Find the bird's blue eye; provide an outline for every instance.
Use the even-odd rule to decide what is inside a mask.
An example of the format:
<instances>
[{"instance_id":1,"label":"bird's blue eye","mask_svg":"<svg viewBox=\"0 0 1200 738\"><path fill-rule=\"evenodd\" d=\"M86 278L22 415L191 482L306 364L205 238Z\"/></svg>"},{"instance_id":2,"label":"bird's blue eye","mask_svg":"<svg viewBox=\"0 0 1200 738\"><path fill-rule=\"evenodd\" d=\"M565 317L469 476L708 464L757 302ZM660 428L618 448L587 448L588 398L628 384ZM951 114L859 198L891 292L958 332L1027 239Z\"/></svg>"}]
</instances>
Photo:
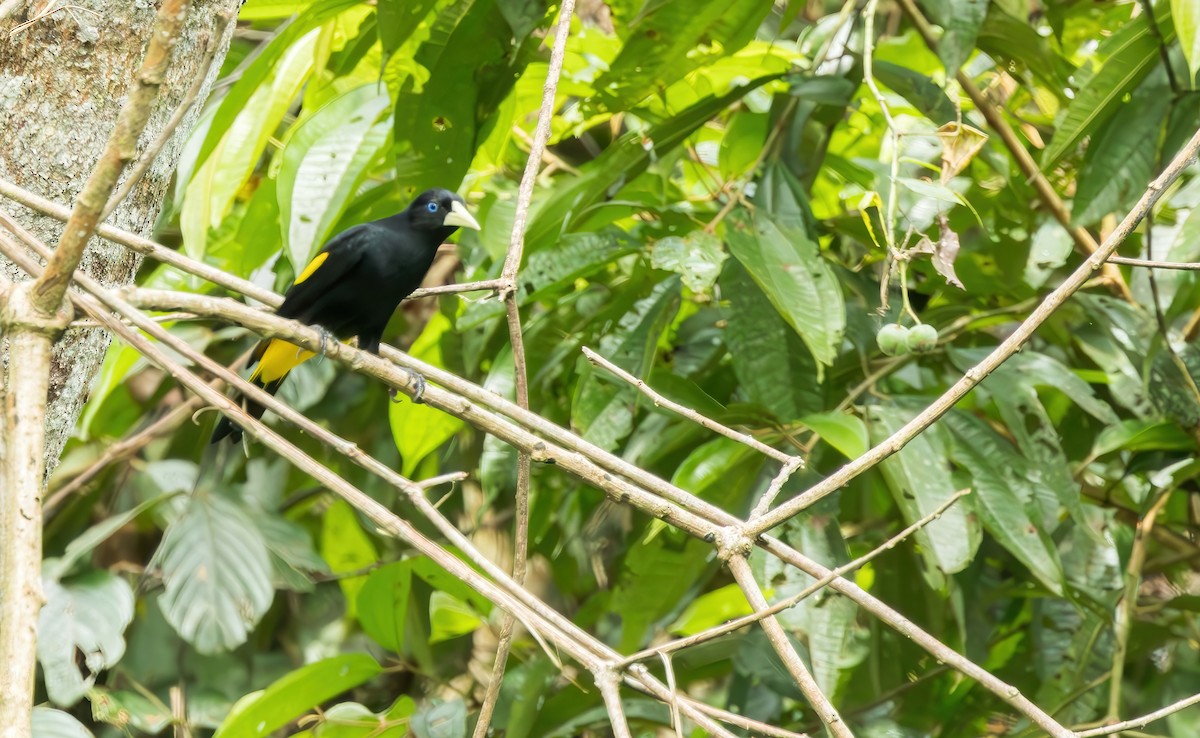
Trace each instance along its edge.
<instances>
[{"instance_id":1,"label":"bird's blue eye","mask_svg":"<svg viewBox=\"0 0 1200 738\"><path fill-rule=\"evenodd\" d=\"M428 212L432 213L436 213L439 209L439 205L435 202L431 202L427 204L427 208Z\"/></svg>"}]
</instances>

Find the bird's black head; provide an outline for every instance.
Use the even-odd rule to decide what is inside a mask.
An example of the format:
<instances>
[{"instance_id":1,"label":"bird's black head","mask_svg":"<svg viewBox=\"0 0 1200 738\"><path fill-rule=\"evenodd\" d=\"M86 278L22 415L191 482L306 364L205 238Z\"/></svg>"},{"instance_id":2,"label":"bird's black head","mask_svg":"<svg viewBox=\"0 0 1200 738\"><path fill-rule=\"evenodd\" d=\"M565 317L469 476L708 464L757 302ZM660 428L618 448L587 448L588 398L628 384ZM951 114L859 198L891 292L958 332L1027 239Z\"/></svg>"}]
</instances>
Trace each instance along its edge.
<instances>
[{"instance_id":1,"label":"bird's black head","mask_svg":"<svg viewBox=\"0 0 1200 738\"><path fill-rule=\"evenodd\" d=\"M409 206L406 211L412 227L418 230L436 232L443 240L460 227L464 227L479 230L480 226L467 209L462 198L455 193L444 189L430 189L418 196Z\"/></svg>"}]
</instances>

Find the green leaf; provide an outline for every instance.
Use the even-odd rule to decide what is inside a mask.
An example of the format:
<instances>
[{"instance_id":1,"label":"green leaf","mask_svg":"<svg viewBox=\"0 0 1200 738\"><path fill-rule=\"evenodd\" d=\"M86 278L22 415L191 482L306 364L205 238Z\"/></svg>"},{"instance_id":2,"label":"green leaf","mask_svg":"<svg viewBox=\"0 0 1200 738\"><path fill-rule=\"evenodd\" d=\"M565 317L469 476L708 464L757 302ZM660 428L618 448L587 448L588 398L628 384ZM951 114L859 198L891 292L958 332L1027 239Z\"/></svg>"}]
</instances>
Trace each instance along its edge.
<instances>
[{"instance_id":1,"label":"green leaf","mask_svg":"<svg viewBox=\"0 0 1200 738\"><path fill-rule=\"evenodd\" d=\"M672 634L688 636L719 625L729 620L749 614L753 611L738 584L729 584L706 593L692 600L684 611L667 629Z\"/></svg>"},{"instance_id":2,"label":"green leaf","mask_svg":"<svg viewBox=\"0 0 1200 738\"><path fill-rule=\"evenodd\" d=\"M648 0L629 28L623 48L602 75L593 83L597 93L593 102L599 109L613 112L626 110L656 91L663 90L693 70L736 52L749 42L773 5L772 0L744 0L734 3L712 0L682 3L671 0Z\"/></svg>"},{"instance_id":3,"label":"green leaf","mask_svg":"<svg viewBox=\"0 0 1200 738\"><path fill-rule=\"evenodd\" d=\"M1105 59L1101 68L1082 85L1058 120L1055 133L1042 157L1042 168L1046 172L1059 163L1081 140L1116 113L1125 95L1135 87L1159 61L1159 42L1143 19L1136 19L1122 25L1111 37L1102 44L1099 53ZM1174 38L1174 30L1167 12L1167 3L1160 3L1154 12L1165 43L1170 43Z\"/></svg>"},{"instance_id":4,"label":"green leaf","mask_svg":"<svg viewBox=\"0 0 1200 738\"><path fill-rule=\"evenodd\" d=\"M386 147L391 120L387 116L391 101L384 89L374 83L351 89L334 98L294 128L282 153L282 162L277 177L277 193L285 247L296 273L302 269L326 240L368 173L369 168Z\"/></svg>"},{"instance_id":5,"label":"green leaf","mask_svg":"<svg viewBox=\"0 0 1200 738\"><path fill-rule=\"evenodd\" d=\"M244 643L267 610L275 594L271 579L271 562L261 533L241 507L218 495L198 494L191 497L185 510L167 529L152 562L162 573L164 591L158 601L167 620L179 635L201 653L216 653L232 649Z\"/></svg>"},{"instance_id":6,"label":"green leaf","mask_svg":"<svg viewBox=\"0 0 1200 738\"><path fill-rule=\"evenodd\" d=\"M1106 428L1096 437L1090 456L1096 458L1114 451L1185 451L1194 449L1195 441L1174 422L1128 419Z\"/></svg>"},{"instance_id":7,"label":"green leaf","mask_svg":"<svg viewBox=\"0 0 1200 738\"><path fill-rule=\"evenodd\" d=\"M289 17L305 10L314 4L315 0L246 0L238 12L238 19L243 21L258 20L275 20Z\"/></svg>"},{"instance_id":8,"label":"green leaf","mask_svg":"<svg viewBox=\"0 0 1200 738\"><path fill-rule=\"evenodd\" d=\"M461 419L426 405L412 402L405 398L389 404L389 418L395 444L402 457L402 475L411 476L423 459L453 437L465 425ZM443 334L451 327L449 319L441 313L434 313L409 351L410 355L437 367L443 366L440 342Z\"/></svg>"},{"instance_id":9,"label":"green leaf","mask_svg":"<svg viewBox=\"0 0 1200 738\"><path fill-rule=\"evenodd\" d=\"M397 653L403 653L412 586L412 564L410 559L383 566L370 574L358 593L357 601L358 617L365 632L379 645Z\"/></svg>"},{"instance_id":10,"label":"green leaf","mask_svg":"<svg viewBox=\"0 0 1200 738\"><path fill-rule=\"evenodd\" d=\"M195 144L198 150L192 159L195 166L203 165L215 151L220 141L234 133L235 120L262 107L260 97L260 88L269 83L273 87L280 87L280 80L288 80L287 86L291 87L293 73L287 69L295 64L303 65L305 76L312 63L312 49L316 38L307 34L351 7L359 4L359 0L318 0L311 3L290 23L283 28L245 69L214 110L211 125L204 132L196 131L201 137ZM273 134L278 121L265 130L248 125L238 138L265 138ZM298 83L286 104L290 105L299 88Z\"/></svg>"},{"instance_id":11,"label":"green leaf","mask_svg":"<svg viewBox=\"0 0 1200 738\"><path fill-rule=\"evenodd\" d=\"M957 112L952 101L948 98L944 90L927 76L902 66L883 61L875 61L873 70L877 78L885 85L902 96L919 111L935 124L940 125L957 119Z\"/></svg>"},{"instance_id":12,"label":"green leaf","mask_svg":"<svg viewBox=\"0 0 1200 738\"><path fill-rule=\"evenodd\" d=\"M430 643L436 643L470 634L483 625L483 620L469 605L445 592L435 590L431 595L429 604L431 628Z\"/></svg>"},{"instance_id":13,"label":"green leaf","mask_svg":"<svg viewBox=\"0 0 1200 738\"><path fill-rule=\"evenodd\" d=\"M818 434L824 442L830 445L850 459L855 459L866 453L869 448L869 439L866 426L858 416L846 413L825 413L805 416L799 420Z\"/></svg>"},{"instance_id":14,"label":"green leaf","mask_svg":"<svg viewBox=\"0 0 1200 738\"><path fill-rule=\"evenodd\" d=\"M912 523L931 513L957 491L952 481L947 456L947 437L941 427L935 424L881 464L881 469L896 502L907 522ZM923 553L938 569L947 574L958 572L965 568L973 559L981 538L979 523L960 503L947 510L937 519L915 534ZM875 443L882 442L911 419L911 413L892 407L871 407L874 422L869 426Z\"/></svg>"},{"instance_id":15,"label":"green leaf","mask_svg":"<svg viewBox=\"0 0 1200 738\"><path fill-rule=\"evenodd\" d=\"M947 78L953 78L975 48L977 36L988 14L988 0L934 0L925 4L935 21L944 28L944 33L938 43L937 51L944 65Z\"/></svg>"},{"instance_id":16,"label":"green leaf","mask_svg":"<svg viewBox=\"0 0 1200 738\"><path fill-rule=\"evenodd\" d=\"M720 240L714 235L702 230L696 230L682 238L673 236L661 239L653 245L651 256L653 268L668 270L680 274L685 285L695 293L708 293L720 274L722 265L728 257L724 251Z\"/></svg>"},{"instance_id":17,"label":"green leaf","mask_svg":"<svg viewBox=\"0 0 1200 738\"><path fill-rule=\"evenodd\" d=\"M1077 188L1072 207L1072 223L1079 226L1092 225L1111 212L1124 212L1140 195L1153 177L1159 132L1171 101L1170 91L1166 87L1155 85L1138 89L1130 103L1119 110L1097 132L1089 142L1082 167L1077 178Z\"/></svg>"},{"instance_id":18,"label":"green leaf","mask_svg":"<svg viewBox=\"0 0 1200 738\"><path fill-rule=\"evenodd\" d=\"M817 381L817 368L811 354L795 331L788 325L753 281L744 267L737 260L727 263L720 279L722 297L729 302L725 313L727 324L723 336L739 383L750 401L767 408L781 421L788 422L822 409L823 401Z\"/></svg>"},{"instance_id":19,"label":"green leaf","mask_svg":"<svg viewBox=\"0 0 1200 738\"><path fill-rule=\"evenodd\" d=\"M1033 502L1036 495L1032 487L1039 482L1026 478L1023 458L1019 455L981 420L964 413L951 412L942 420L950 430L953 441L951 457L970 471L973 479L971 502L979 514L985 529L1030 570L1037 579L1054 594L1062 597L1065 582L1061 563L1049 537L1043 536L1026 511L1026 505Z\"/></svg>"},{"instance_id":20,"label":"green leaf","mask_svg":"<svg viewBox=\"0 0 1200 738\"><path fill-rule=\"evenodd\" d=\"M1173 24L1178 34L1183 52L1188 64L1190 77L1194 79L1200 69L1200 5L1192 0L1171 0L1170 5Z\"/></svg>"},{"instance_id":21,"label":"green leaf","mask_svg":"<svg viewBox=\"0 0 1200 738\"><path fill-rule=\"evenodd\" d=\"M377 26L379 39L381 43L384 63L401 47L438 4L440 0L378 0L377 8L378 20Z\"/></svg>"},{"instance_id":22,"label":"green leaf","mask_svg":"<svg viewBox=\"0 0 1200 738\"><path fill-rule=\"evenodd\" d=\"M218 126L219 119L246 76L232 89L217 112L204 140L193 137L186 147L191 150L200 149L195 158L185 152L184 157L194 161L198 167L190 177L183 197L180 223L185 249L192 258L201 259L206 253L209 229L219 228L234 199L255 170L265 148L311 72L317 33L298 38L283 51L272 66L273 75L243 100L244 105L231 112L231 118L223 128ZM298 21L288 26L279 39L297 27ZM255 64L264 60L261 55Z\"/></svg>"},{"instance_id":23,"label":"green leaf","mask_svg":"<svg viewBox=\"0 0 1200 738\"><path fill-rule=\"evenodd\" d=\"M124 632L134 616L134 596L128 582L105 571L94 571L62 582L52 579L44 580L46 603L40 611L38 622L37 656L48 695L55 704L68 707L78 701L94 683L97 674L117 664L125 652Z\"/></svg>"},{"instance_id":24,"label":"green leaf","mask_svg":"<svg viewBox=\"0 0 1200 738\"><path fill-rule=\"evenodd\" d=\"M440 703L419 711L411 718L411 729L414 734L423 738L467 738L466 706L460 698L449 701Z\"/></svg>"},{"instance_id":25,"label":"green leaf","mask_svg":"<svg viewBox=\"0 0 1200 738\"><path fill-rule=\"evenodd\" d=\"M149 734L158 734L172 724L173 718L170 707L157 700L151 700L139 693L125 690L109 691L101 687L93 687L87 694L92 710L92 715L95 720L123 727L127 726Z\"/></svg>"},{"instance_id":26,"label":"green leaf","mask_svg":"<svg viewBox=\"0 0 1200 738\"><path fill-rule=\"evenodd\" d=\"M106 518L70 541L61 557L57 559L46 559L43 563L43 575L58 579L64 576L78 563L98 546L143 513L162 502L175 496L178 492L173 491L148 499L130 509Z\"/></svg>"},{"instance_id":27,"label":"green leaf","mask_svg":"<svg viewBox=\"0 0 1200 738\"><path fill-rule=\"evenodd\" d=\"M655 346L678 309L680 294L680 280L673 276L655 285L647 296L637 301L612 330L603 336L597 348L599 354L638 378L646 378L655 357ZM588 441L611 450L632 431L633 413L637 397L637 389L611 378L602 370L594 369L582 358L584 368L572 404L572 423Z\"/></svg>"},{"instance_id":28,"label":"green leaf","mask_svg":"<svg viewBox=\"0 0 1200 738\"><path fill-rule=\"evenodd\" d=\"M779 79L782 75L773 74L757 78L736 87L724 95L703 98L677 115L643 132L631 132L622 136L597 157L581 168L579 176L564 179L538 205L532 214L527 239L527 250L530 254L553 245L561 234L569 231L587 216L591 207L606 197L611 196L625 184L644 172L651 163L665 156L695 131L723 109L769 82Z\"/></svg>"},{"instance_id":29,"label":"green leaf","mask_svg":"<svg viewBox=\"0 0 1200 738\"><path fill-rule=\"evenodd\" d=\"M752 220L738 210L729 219L727 237L731 252L743 265L776 309L800 336L819 364L831 365L840 350L846 317L841 288L831 268L821 255L818 245L801 228L782 228L761 212L755 212Z\"/></svg>"},{"instance_id":30,"label":"green leaf","mask_svg":"<svg viewBox=\"0 0 1200 738\"><path fill-rule=\"evenodd\" d=\"M313 585L308 575L309 571L327 573L329 568L325 561L316 553L310 533L302 525L277 515L259 514L255 522L270 553L273 573L273 582L276 587L287 588L302 592L312 592Z\"/></svg>"},{"instance_id":31,"label":"green leaf","mask_svg":"<svg viewBox=\"0 0 1200 738\"><path fill-rule=\"evenodd\" d=\"M38 738L94 738L93 734L77 720L72 716L62 711L40 706L34 706L32 713L32 735Z\"/></svg>"},{"instance_id":32,"label":"green leaf","mask_svg":"<svg viewBox=\"0 0 1200 738\"><path fill-rule=\"evenodd\" d=\"M496 3L483 0L459 0L440 13L431 26L429 38L419 47L413 61L429 70L429 78L418 89L417 80L410 76L403 81L395 111L394 130L397 182L406 199L434 186L456 189L469 169L477 148L486 138L488 123L531 58L510 34L497 31L510 28Z\"/></svg>"},{"instance_id":33,"label":"green leaf","mask_svg":"<svg viewBox=\"0 0 1200 738\"><path fill-rule=\"evenodd\" d=\"M238 738L256 736L266 736L332 698L372 679L383 670L371 657L364 654L343 654L306 665L289 673L263 690L241 699L216 731L215 737Z\"/></svg>"},{"instance_id":34,"label":"green leaf","mask_svg":"<svg viewBox=\"0 0 1200 738\"><path fill-rule=\"evenodd\" d=\"M743 110L733 115L721 140L718 156L718 167L722 177L727 180L743 176L760 155L768 132L769 115Z\"/></svg>"},{"instance_id":35,"label":"green leaf","mask_svg":"<svg viewBox=\"0 0 1200 738\"><path fill-rule=\"evenodd\" d=\"M353 508L343 500L336 500L325 513L321 533L321 553L333 573L353 572L375 564L379 558L369 536L362 529ZM348 617L356 617L358 596L367 579L364 575L337 579L345 599Z\"/></svg>"}]
</instances>

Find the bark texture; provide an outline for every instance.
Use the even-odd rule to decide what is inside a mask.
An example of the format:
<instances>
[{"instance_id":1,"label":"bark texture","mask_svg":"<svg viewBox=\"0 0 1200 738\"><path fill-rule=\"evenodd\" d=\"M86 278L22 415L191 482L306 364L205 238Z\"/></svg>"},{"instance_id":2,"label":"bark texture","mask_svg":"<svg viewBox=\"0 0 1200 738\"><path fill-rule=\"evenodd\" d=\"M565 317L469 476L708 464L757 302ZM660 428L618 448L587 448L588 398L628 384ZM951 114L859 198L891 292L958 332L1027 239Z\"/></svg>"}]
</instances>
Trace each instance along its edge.
<instances>
[{"instance_id":1,"label":"bark texture","mask_svg":"<svg viewBox=\"0 0 1200 738\"><path fill-rule=\"evenodd\" d=\"M138 0L73 0L72 4L10 36L11 28L37 15L41 1L0 23L0 176L53 200L71 206L101 155L135 71L139 67L155 18L155 3ZM69 331L54 346L45 424L47 471L52 470L75 424L111 339L106 331L94 329ZM196 0L173 56L162 91L140 143L139 149L154 141L201 69L219 14L236 12L240 0ZM199 116L199 104L184 121L143 179L106 222L150 237L185 139ZM141 258L127 249L93 237L81 267L107 286L131 282ZM57 243L63 225L7 201L0 203L46 243ZM229 24L199 99L205 98L228 47L234 23ZM0 266L10 278L21 280L25 276L10 263L0 258Z\"/></svg>"}]
</instances>

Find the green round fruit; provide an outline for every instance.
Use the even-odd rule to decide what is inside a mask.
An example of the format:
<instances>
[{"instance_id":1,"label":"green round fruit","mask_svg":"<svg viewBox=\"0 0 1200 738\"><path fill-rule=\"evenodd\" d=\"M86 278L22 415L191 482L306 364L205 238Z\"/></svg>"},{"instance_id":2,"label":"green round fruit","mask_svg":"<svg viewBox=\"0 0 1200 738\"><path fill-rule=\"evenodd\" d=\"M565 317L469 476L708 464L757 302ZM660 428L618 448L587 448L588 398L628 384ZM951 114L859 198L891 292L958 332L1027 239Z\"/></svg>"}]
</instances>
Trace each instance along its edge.
<instances>
[{"instance_id":1,"label":"green round fruit","mask_svg":"<svg viewBox=\"0 0 1200 738\"><path fill-rule=\"evenodd\" d=\"M907 340L907 348L914 353L925 353L932 350L936 347L938 340L938 330L929 324L921 324L915 326L908 331Z\"/></svg>"},{"instance_id":2,"label":"green round fruit","mask_svg":"<svg viewBox=\"0 0 1200 738\"><path fill-rule=\"evenodd\" d=\"M901 325L895 323L884 325L878 332L876 338L880 350L887 356L897 356L908 352L908 343L909 329Z\"/></svg>"}]
</instances>

